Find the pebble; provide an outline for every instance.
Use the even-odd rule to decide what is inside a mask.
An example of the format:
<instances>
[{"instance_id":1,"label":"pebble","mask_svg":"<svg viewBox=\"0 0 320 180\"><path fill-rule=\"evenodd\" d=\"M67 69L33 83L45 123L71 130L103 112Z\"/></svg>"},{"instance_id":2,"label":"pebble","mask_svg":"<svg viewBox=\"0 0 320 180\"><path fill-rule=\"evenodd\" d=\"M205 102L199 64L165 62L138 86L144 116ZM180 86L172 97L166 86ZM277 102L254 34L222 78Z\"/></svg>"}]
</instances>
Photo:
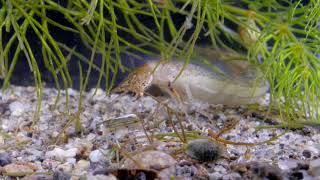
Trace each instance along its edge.
<instances>
[{"instance_id":1,"label":"pebble","mask_svg":"<svg viewBox=\"0 0 320 180\"><path fill-rule=\"evenodd\" d=\"M54 150L50 151L47 152L45 156L49 158L53 158L59 161L63 161L68 158L71 158L76 156L78 150L77 148L73 148L66 150L64 150L60 148L55 148Z\"/></svg>"},{"instance_id":2,"label":"pebble","mask_svg":"<svg viewBox=\"0 0 320 180\"><path fill-rule=\"evenodd\" d=\"M217 172L221 173L222 174L226 174L227 170L222 166L220 165L218 165L214 167L214 171Z\"/></svg>"},{"instance_id":3,"label":"pebble","mask_svg":"<svg viewBox=\"0 0 320 180\"><path fill-rule=\"evenodd\" d=\"M144 151L137 154L132 157L125 160L123 164L124 168L131 169L137 169L135 168L142 169L151 169L159 171L158 176L162 179L170 179L172 175L176 174L175 171L175 167L174 165L178 162L169 155L163 152L159 151L153 151L149 150L151 151ZM136 161L132 161L133 158ZM140 164L135 164L138 163Z\"/></svg>"},{"instance_id":4,"label":"pebble","mask_svg":"<svg viewBox=\"0 0 320 180\"><path fill-rule=\"evenodd\" d=\"M311 151L307 150L304 150L302 153L302 155L306 158L311 158Z\"/></svg>"},{"instance_id":5,"label":"pebble","mask_svg":"<svg viewBox=\"0 0 320 180\"><path fill-rule=\"evenodd\" d=\"M66 161L67 162L73 165L76 164L76 158L67 158Z\"/></svg>"},{"instance_id":6,"label":"pebble","mask_svg":"<svg viewBox=\"0 0 320 180\"><path fill-rule=\"evenodd\" d=\"M86 160L79 160L76 164L72 174L76 174L77 176L81 175L86 174L88 169L89 169L90 165L90 162Z\"/></svg>"},{"instance_id":7,"label":"pebble","mask_svg":"<svg viewBox=\"0 0 320 180\"><path fill-rule=\"evenodd\" d=\"M11 112L11 115L14 116L21 116L24 112L28 110L29 106L30 105L26 104L16 101L15 101L11 103L10 102L9 108Z\"/></svg>"},{"instance_id":8,"label":"pebble","mask_svg":"<svg viewBox=\"0 0 320 180\"><path fill-rule=\"evenodd\" d=\"M318 177L320 178L320 159L318 159L310 161L309 167L309 171L313 176Z\"/></svg>"},{"instance_id":9,"label":"pebble","mask_svg":"<svg viewBox=\"0 0 320 180\"><path fill-rule=\"evenodd\" d=\"M11 163L11 158L9 154L7 153L0 153L0 166L4 166Z\"/></svg>"},{"instance_id":10,"label":"pebble","mask_svg":"<svg viewBox=\"0 0 320 180\"><path fill-rule=\"evenodd\" d=\"M176 172L177 176L192 177L196 174L197 168L192 165L187 165L181 166L181 162L177 168L176 167Z\"/></svg>"},{"instance_id":11,"label":"pebble","mask_svg":"<svg viewBox=\"0 0 320 180\"><path fill-rule=\"evenodd\" d=\"M23 177L21 180L54 180L52 175L44 175L40 174L42 175L32 175Z\"/></svg>"},{"instance_id":12,"label":"pebble","mask_svg":"<svg viewBox=\"0 0 320 180\"><path fill-rule=\"evenodd\" d=\"M289 179L292 180L290 179L295 179L310 180L316 180L320 179L319 177L315 177L317 178L310 176L308 172L304 170L302 170L293 172L289 175Z\"/></svg>"},{"instance_id":13,"label":"pebble","mask_svg":"<svg viewBox=\"0 0 320 180\"><path fill-rule=\"evenodd\" d=\"M300 179L298 180L303 179L304 179L304 175L303 172L299 171L295 171L291 172L289 176L291 180L292 179Z\"/></svg>"},{"instance_id":14,"label":"pebble","mask_svg":"<svg viewBox=\"0 0 320 180\"><path fill-rule=\"evenodd\" d=\"M130 158L128 158L124 161L124 165L122 165L126 168L137 168L152 169L159 170L167 168L176 164L177 162L174 158L169 155L165 153L160 151L155 151L151 150L149 151L144 151L139 153L135 155ZM140 164L136 164L130 159L134 159L137 162ZM140 165L141 167L138 166Z\"/></svg>"},{"instance_id":15,"label":"pebble","mask_svg":"<svg viewBox=\"0 0 320 180\"><path fill-rule=\"evenodd\" d=\"M5 166L4 165L2 172L3 170L3 175L8 176L16 177L20 177L32 174L34 171L34 170L30 165L16 164L9 164Z\"/></svg>"},{"instance_id":16,"label":"pebble","mask_svg":"<svg viewBox=\"0 0 320 180\"><path fill-rule=\"evenodd\" d=\"M223 176L224 175L218 172L212 172L214 173L209 173L208 176L209 176L209 180L217 180L222 179Z\"/></svg>"},{"instance_id":17,"label":"pebble","mask_svg":"<svg viewBox=\"0 0 320 180\"><path fill-rule=\"evenodd\" d=\"M90 161L94 163L101 161L103 161L104 157L105 158L101 151L99 150L95 150L91 152L89 156Z\"/></svg>"},{"instance_id":18,"label":"pebble","mask_svg":"<svg viewBox=\"0 0 320 180\"><path fill-rule=\"evenodd\" d=\"M29 158L27 158L31 161L35 161L40 160L40 161L44 159L44 154L46 154L42 151L32 148L28 149L26 149L26 153L30 154Z\"/></svg>"},{"instance_id":19,"label":"pebble","mask_svg":"<svg viewBox=\"0 0 320 180\"><path fill-rule=\"evenodd\" d=\"M248 166L250 170L248 174L253 179L265 179L267 178L277 180L282 180L283 178L283 174L279 168L262 162L251 162L246 166Z\"/></svg>"},{"instance_id":20,"label":"pebble","mask_svg":"<svg viewBox=\"0 0 320 180\"><path fill-rule=\"evenodd\" d=\"M60 165L59 164L57 168L60 170L62 170L64 172L71 173L73 169L73 168L72 164L71 164L67 162L65 163Z\"/></svg>"},{"instance_id":21,"label":"pebble","mask_svg":"<svg viewBox=\"0 0 320 180\"><path fill-rule=\"evenodd\" d=\"M283 170L286 171L290 170L291 169L296 168L298 165L299 160L298 162L298 160L290 159L286 160L280 160L278 163L278 167Z\"/></svg>"},{"instance_id":22,"label":"pebble","mask_svg":"<svg viewBox=\"0 0 320 180\"><path fill-rule=\"evenodd\" d=\"M71 179L71 175L68 173L64 172L60 170L56 170L58 171L54 171L53 175L53 179L56 180L70 180Z\"/></svg>"},{"instance_id":23,"label":"pebble","mask_svg":"<svg viewBox=\"0 0 320 180\"><path fill-rule=\"evenodd\" d=\"M318 144L314 144L313 146L316 152L319 153L320 151L320 144L316 143Z\"/></svg>"},{"instance_id":24,"label":"pebble","mask_svg":"<svg viewBox=\"0 0 320 180\"><path fill-rule=\"evenodd\" d=\"M117 178L113 175L112 174L106 175L102 175L98 174L100 175L87 175L86 179L91 180L117 180Z\"/></svg>"},{"instance_id":25,"label":"pebble","mask_svg":"<svg viewBox=\"0 0 320 180\"><path fill-rule=\"evenodd\" d=\"M223 175L222 180L238 180L242 179L240 174L238 173L229 173L225 175Z\"/></svg>"}]
</instances>

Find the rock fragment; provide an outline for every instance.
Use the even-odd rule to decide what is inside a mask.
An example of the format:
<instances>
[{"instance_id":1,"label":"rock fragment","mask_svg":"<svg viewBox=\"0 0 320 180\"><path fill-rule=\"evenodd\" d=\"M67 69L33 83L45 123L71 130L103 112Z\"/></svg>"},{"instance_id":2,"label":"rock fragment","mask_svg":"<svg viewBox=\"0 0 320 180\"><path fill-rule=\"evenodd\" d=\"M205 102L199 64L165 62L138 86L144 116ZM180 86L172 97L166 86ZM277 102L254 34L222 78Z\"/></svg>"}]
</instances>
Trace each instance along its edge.
<instances>
[{"instance_id":1,"label":"rock fragment","mask_svg":"<svg viewBox=\"0 0 320 180\"><path fill-rule=\"evenodd\" d=\"M0 153L0 166L4 166L11 163L11 158L9 154L7 153Z\"/></svg>"},{"instance_id":2,"label":"rock fragment","mask_svg":"<svg viewBox=\"0 0 320 180\"><path fill-rule=\"evenodd\" d=\"M32 174L34 171L34 170L31 166L22 164L9 164L5 166L4 165L2 172L3 170L3 175L8 176L16 177L20 177Z\"/></svg>"}]
</instances>

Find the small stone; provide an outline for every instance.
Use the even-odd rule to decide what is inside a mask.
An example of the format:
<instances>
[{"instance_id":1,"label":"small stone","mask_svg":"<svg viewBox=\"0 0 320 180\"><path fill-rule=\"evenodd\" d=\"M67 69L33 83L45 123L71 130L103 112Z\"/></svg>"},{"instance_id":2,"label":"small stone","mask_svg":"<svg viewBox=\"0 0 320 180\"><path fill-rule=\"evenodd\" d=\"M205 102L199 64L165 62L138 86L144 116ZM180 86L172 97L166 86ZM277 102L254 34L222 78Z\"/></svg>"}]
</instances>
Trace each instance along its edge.
<instances>
[{"instance_id":1,"label":"small stone","mask_svg":"<svg viewBox=\"0 0 320 180\"><path fill-rule=\"evenodd\" d=\"M91 142L96 138L96 134L92 133L91 133L87 135L86 139L87 141ZM92 147L91 146L91 148L92 148Z\"/></svg>"},{"instance_id":2,"label":"small stone","mask_svg":"<svg viewBox=\"0 0 320 180\"><path fill-rule=\"evenodd\" d=\"M301 130L303 134L304 135L306 135L304 136L310 135L312 131L311 130L309 127L305 127Z\"/></svg>"},{"instance_id":3,"label":"small stone","mask_svg":"<svg viewBox=\"0 0 320 180\"><path fill-rule=\"evenodd\" d=\"M222 180L233 180L238 179L238 180L242 179L241 175L238 173L229 173L225 175L222 177Z\"/></svg>"},{"instance_id":4,"label":"small stone","mask_svg":"<svg viewBox=\"0 0 320 180\"><path fill-rule=\"evenodd\" d=\"M220 146L214 142L210 140L206 139L198 139L190 142L189 142L186 150L186 154L192 158L197 160L201 162L205 162L212 161L216 160L221 157L222 153L222 150Z\"/></svg>"},{"instance_id":5,"label":"small stone","mask_svg":"<svg viewBox=\"0 0 320 180\"><path fill-rule=\"evenodd\" d=\"M293 159L290 159L286 160L279 160L278 162L278 166L281 170L286 171L297 167L298 165L298 161Z\"/></svg>"},{"instance_id":6,"label":"small stone","mask_svg":"<svg viewBox=\"0 0 320 180\"><path fill-rule=\"evenodd\" d=\"M219 165L218 165L214 167L214 171L216 172L220 172L222 174L226 174L226 170L227 171L223 166Z\"/></svg>"},{"instance_id":7,"label":"small stone","mask_svg":"<svg viewBox=\"0 0 320 180\"><path fill-rule=\"evenodd\" d=\"M91 152L89 156L90 161L94 163L97 162L98 162L104 159L104 155L102 154L100 150L95 150Z\"/></svg>"},{"instance_id":8,"label":"small stone","mask_svg":"<svg viewBox=\"0 0 320 180\"><path fill-rule=\"evenodd\" d=\"M30 154L29 158L28 156L28 161L33 161L31 162L38 161L44 160L44 152L42 151L40 151L34 148L29 148L31 149L26 149L26 153Z\"/></svg>"},{"instance_id":9,"label":"small stone","mask_svg":"<svg viewBox=\"0 0 320 180\"><path fill-rule=\"evenodd\" d=\"M7 153L0 153L0 166L4 166L11 163L11 158L9 154Z\"/></svg>"},{"instance_id":10,"label":"small stone","mask_svg":"<svg viewBox=\"0 0 320 180\"><path fill-rule=\"evenodd\" d=\"M297 168L297 169L304 170L309 170L309 163L301 162L299 162Z\"/></svg>"},{"instance_id":11,"label":"small stone","mask_svg":"<svg viewBox=\"0 0 320 180\"><path fill-rule=\"evenodd\" d=\"M309 170L310 174L311 174L316 177L319 176L320 176L320 159L318 159L310 161L309 168Z\"/></svg>"},{"instance_id":12,"label":"small stone","mask_svg":"<svg viewBox=\"0 0 320 180\"><path fill-rule=\"evenodd\" d=\"M298 171L294 171L288 174L288 176L290 180L293 179L293 180L296 179L310 180L317 179L315 180L319 179L319 177L315 177L317 178L310 176L308 172L304 170L300 170Z\"/></svg>"},{"instance_id":13,"label":"small stone","mask_svg":"<svg viewBox=\"0 0 320 180\"><path fill-rule=\"evenodd\" d=\"M129 158L124 161L124 167L129 169L132 168L141 168L150 169L161 170L167 168L176 164L177 162L174 158L167 154L163 152L159 151L155 151L149 150L151 151L144 151L139 153L135 155L131 158L129 159ZM136 161L135 162L132 161L131 159L133 159ZM138 162L139 164L134 163ZM143 167L138 167L141 166Z\"/></svg>"},{"instance_id":14,"label":"small stone","mask_svg":"<svg viewBox=\"0 0 320 180\"><path fill-rule=\"evenodd\" d=\"M209 180L217 180L222 178L224 176L222 174L218 172L216 172L208 174L209 178Z\"/></svg>"},{"instance_id":15,"label":"small stone","mask_svg":"<svg viewBox=\"0 0 320 180\"><path fill-rule=\"evenodd\" d=\"M49 150L46 154L46 157L53 158L59 161L64 161L65 159L75 157L77 152L77 148L73 148L66 150L64 150L60 148L55 148L54 150L50 151Z\"/></svg>"},{"instance_id":16,"label":"small stone","mask_svg":"<svg viewBox=\"0 0 320 180\"><path fill-rule=\"evenodd\" d=\"M294 171L289 174L290 179L304 179L303 173L298 171Z\"/></svg>"},{"instance_id":17,"label":"small stone","mask_svg":"<svg viewBox=\"0 0 320 180\"><path fill-rule=\"evenodd\" d=\"M20 180L53 180L53 179L52 175L45 175L39 174L41 175L34 175L26 176Z\"/></svg>"},{"instance_id":18,"label":"small stone","mask_svg":"<svg viewBox=\"0 0 320 180\"><path fill-rule=\"evenodd\" d=\"M258 162L251 162L246 166L249 167L250 167L251 175L251 179L266 179L266 178L270 179L279 180L283 179L283 176L281 171L278 167L270 165L266 163Z\"/></svg>"},{"instance_id":19,"label":"small stone","mask_svg":"<svg viewBox=\"0 0 320 180\"><path fill-rule=\"evenodd\" d=\"M112 174L106 175L102 175L98 174L100 175L87 175L86 179L91 180L117 180L117 178L113 175Z\"/></svg>"},{"instance_id":20,"label":"small stone","mask_svg":"<svg viewBox=\"0 0 320 180\"><path fill-rule=\"evenodd\" d=\"M83 160L79 160L75 166L76 169L80 169L85 170L89 169L90 163L89 161Z\"/></svg>"},{"instance_id":21,"label":"small stone","mask_svg":"<svg viewBox=\"0 0 320 180\"><path fill-rule=\"evenodd\" d=\"M79 176L86 174L88 169L89 169L90 165L90 162L85 160L79 160L76 164L72 174Z\"/></svg>"},{"instance_id":22,"label":"small stone","mask_svg":"<svg viewBox=\"0 0 320 180\"><path fill-rule=\"evenodd\" d=\"M181 164L180 162L176 169L176 173L178 176L182 176L180 175L190 177L194 175L195 174L196 174L197 169L192 165L181 165Z\"/></svg>"},{"instance_id":23,"label":"small stone","mask_svg":"<svg viewBox=\"0 0 320 180\"><path fill-rule=\"evenodd\" d=\"M285 145L286 144L280 143L279 145L280 149L284 149Z\"/></svg>"},{"instance_id":24,"label":"small stone","mask_svg":"<svg viewBox=\"0 0 320 180\"><path fill-rule=\"evenodd\" d=\"M27 165L17 164L9 164L3 167L3 175L7 176L18 177L29 175L33 173L34 172L33 168Z\"/></svg>"},{"instance_id":25,"label":"small stone","mask_svg":"<svg viewBox=\"0 0 320 180\"><path fill-rule=\"evenodd\" d=\"M59 171L55 171L53 175L53 179L56 180L70 180L71 179L71 175L68 173L66 173L62 171L58 170Z\"/></svg>"},{"instance_id":26,"label":"small stone","mask_svg":"<svg viewBox=\"0 0 320 180\"><path fill-rule=\"evenodd\" d=\"M170 166L172 167L166 168L164 169L159 172L158 175L160 179L172 179L173 175L177 173L174 172L176 171L175 166Z\"/></svg>"},{"instance_id":27,"label":"small stone","mask_svg":"<svg viewBox=\"0 0 320 180\"><path fill-rule=\"evenodd\" d=\"M71 173L72 172L72 168L74 168L71 166L73 165L67 162L65 163L60 165L59 164L57 168L60 170L62 170L64 172Z\"/></svg>"},{"instance_id":28,"label":"small stone","mask_svg":"<svg viewBox=\"0 0 320 180\"><path fill-rule=\"evenodd\" d=\"M320 144L314 144L314 150L315 148L318 153L320 150Z\"/></svg>"},{"instance_id":29,"label":"small stone","mask_svg":"<svg viewBox=\"0 0 320 180\"><path fill-rule=\"evenodd\" d=\"M16 143L21 143L33 140L29 137L28 136L26 132L19 132L19 134L18 132L15 138L15 140L18 142Z\"/></svg>"},{"instance_id":30,"label":"small stone","mask_svg":"<svg viewBox=\"0 0 320 180\"><path fill-rule=\"evenodd\" d=\"M311 158L311 152L308 150L304 150L302 153L302 155L306 158Z\"/></svg>"},{"instance_id":31,"label":"small stone","mask_svg":"<svg viewBox=\"0 0 320 180\"><path fill-rule=\"evenodd\" d=\"M76 164L76 158L67 158L66 161L67 162L73 165Z\"/></svg>"},{"instance_id":32,"label":"small stone","mask_svg":"<svg viewBox=\"0 0 320 180\"><path fill-rule=\"evenodd\" d=\"M46 159L48 158L44 159L42 163L42 167L49 169L54 169L58 167L59 164L60 166L61 162L58 161L53 159Z\"/></svg>"},{"instance_id":33,"label":"small stone","mask_svg":"<svg viewBox=\"0 0 320 180\"><path fill-rule=\"evenodd\" d=\"M20 116L30 107L28 106L30 105L26 104L16 101L12 102L9 106L10 112L11 110L11 115L14 116Z\"/></svg>"}]
</instances>

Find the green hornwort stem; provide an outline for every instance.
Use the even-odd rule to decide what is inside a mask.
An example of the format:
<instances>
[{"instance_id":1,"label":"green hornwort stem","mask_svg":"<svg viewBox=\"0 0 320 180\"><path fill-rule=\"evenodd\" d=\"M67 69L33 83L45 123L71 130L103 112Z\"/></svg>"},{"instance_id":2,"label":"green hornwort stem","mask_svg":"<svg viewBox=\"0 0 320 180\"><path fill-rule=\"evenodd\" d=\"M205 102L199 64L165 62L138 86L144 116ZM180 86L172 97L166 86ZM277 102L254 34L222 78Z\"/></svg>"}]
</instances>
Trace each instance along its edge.
<instances>
[{"instance_id":1,"label":"green hornwort stem","mask_svg":"<svg viewBox=\"0 0 320 180\"><path fill-rule=\"evenodd\" d=\"M19 5L14 2L13 3L13 4L25 17L27 21L28 21L32 28L35 32L42 42L42 43L46 48L48 50L46 51L51 53L51 51L47 44L40 33L36 27L37 26L46 36L53 46L56 51L62 62L62 65L65 59L60 50L57 46L55 42L48 32L34 19L29 16ZM62 74L62 78L63 78L66 90L66 108L68 111L68 94L67 90L68 84L65 78L64 79L64 74ZM71 85L71 79L65 64L64 67L67 77ZM29 50L30 56L32 56L35 63L35 65L37 68L36 64L37 64L33 56L31 49ZM38 80L40 84L38 85L42 86L41 83L41 79L39 76ZM37 108L40 112L40 104L39 107ZM59 62L57 61L55 62L59 64ZM38 68L37 71L39 71ZM40 89L39 89L40 91L42 90Z\"/></svg>"},{"instance_id":2,"label":"green hornwort stem","mask_svg":"<svg viewBox=\"0 0 320 180\"><path fill-rule=\"evenodd\" d=\"M204 22L204 20L206 13L207 8L206 7L208 0L205 0L204 6L202 7L201 6L200 2L199 0L198 9L198 15L196 16L200 17L200 16L202 17L197 19L197 24L195 32L192 35L188 42L187 42L185 47L183 51L186 51L189 45L189 43L191 43L189 48L187 52L186 53L186 58L185 63L183 67L180 71L178 75L177 76L174 81L178 79L176 78L179 78L185 68L186 68L190 61L191 56L193 52L193 49L195 45L196 40L199 35L201 28ZM203 8L203 10L201 9Z\"/></svg>"},{"instance_id":3,"label":"green hornwort stem","mask_svg":"<svg viewBox=\"0 0 320 180\"><path fill-rule=\"evenodd\" d=\"M96 52L98 40L100 37L99 38L101 31L101 30L103 26L103 16L100 16L101 19L100 19L97 31L97 33L94 45L93 47L91 56L89 66L87 72L87 73L83 86L84 90L85 90L88 83L92 67L93 62ZM101 12L99 13L103 14L103 5L102 1L104 0L100 0L100 10Z\"/></svg>"},{"instance_id":4,"label":"green hornwort stem","mask_svg":"<svg viewBox=\"0 0 320 180\"><path fill-rule=\"evenodd\" d=\"M56 88L58 89L58 93L53 106L52 110L54 110L60 98L61 92L58 77L56 72L54 68L52 56L51 54L47 52L47 48L42 48L42 53L44 61L46 66L52 74L55 82ZM48 27L48 18L46 18L46 9L44 8L42 8L41 11L42 25L47 32L49 32ZM47 36L43 35L44 41L46 41L46 37ZM40 0L41 4L44 5L44 4L43 0Z\"/></svg>"}]
</instances>

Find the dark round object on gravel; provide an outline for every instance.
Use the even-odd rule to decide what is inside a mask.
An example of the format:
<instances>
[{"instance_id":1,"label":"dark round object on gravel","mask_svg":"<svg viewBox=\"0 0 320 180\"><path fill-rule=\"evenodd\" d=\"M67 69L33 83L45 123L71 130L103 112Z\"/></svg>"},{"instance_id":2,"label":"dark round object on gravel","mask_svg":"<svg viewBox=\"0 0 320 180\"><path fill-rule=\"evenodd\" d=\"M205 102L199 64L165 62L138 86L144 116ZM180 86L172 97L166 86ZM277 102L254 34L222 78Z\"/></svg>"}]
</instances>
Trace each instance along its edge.
<instances>
[{"instance_id":1,"label":"dark round object on gravel","mask_svg":"<svg viewBox=\"0 0 320 180\"><path fill-rule=\"evenodd\" d=\"M206 139L196 139L198 140L194 140L188 143L186 151L186 154L192 158L195 159L200 162L207 162L214 161L220 158L222 154L222 151L221 146L214 142L210 140Z\"/></svg>"},{"instance_id":2,"label":"dark round object on gravel","mask_svg":"<svg viewBox=\"0 0 320 180\"><path fill-rule=\"evenodd\" d=\"M7 153L0 153L0 166L4 166L11 163L11 158L9 154Z\"/></svg>"}]
</instances>

